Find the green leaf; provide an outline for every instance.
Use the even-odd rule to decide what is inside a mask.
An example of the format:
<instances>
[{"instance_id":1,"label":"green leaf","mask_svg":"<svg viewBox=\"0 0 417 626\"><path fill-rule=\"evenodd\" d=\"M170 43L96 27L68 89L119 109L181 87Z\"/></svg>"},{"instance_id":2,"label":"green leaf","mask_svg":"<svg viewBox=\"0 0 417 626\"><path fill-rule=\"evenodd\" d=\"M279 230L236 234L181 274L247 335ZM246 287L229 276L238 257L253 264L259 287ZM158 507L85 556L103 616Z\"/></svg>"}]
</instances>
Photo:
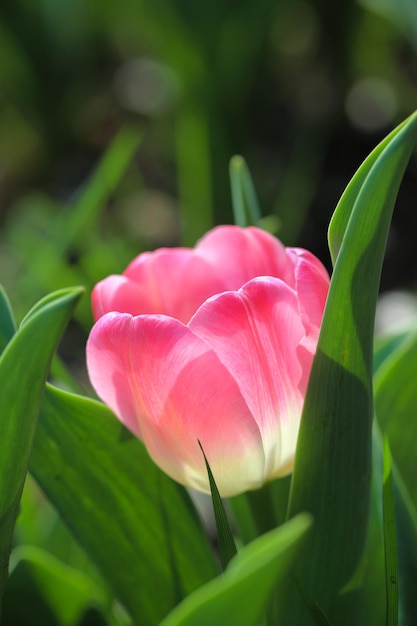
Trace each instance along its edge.
<instances>
[{"instance_id":1,"label":"green leaf","mask_svg":"<svg viewBox=\"0 0 417 626\"><path fill-rule=\"evenodd\" d=\"M375 337L374 344L373 367L374 375L378 370L379 368L385 361L410 335L413 332L412 329L404 329L397 332L388 332Z\"/></svg>"},{"instance_id":2,"label":"green leaf","mask_svg":"<svg viewBox=\"0 0 417 626\"><path fill-rule=\"evenodd\" d=\"M417 389L415 373L417 369L417 329L409 335L382 365L376 373L374 382L376 418L381 431L388 439L393 459L401 475L414 506L417 510L416 453L415 443L417 439Z\"/></svg>"},{"instance_id":3,"label":"green leaf","mask_svg":"<svg viewBox=\"0 0 417 626\"><path fill-rule=\"evenodd\" d=\"M46 389L31 459L30 470L50 500L98 568L116 596L129 612L135 623L145 626L156 625L184 597L218 573L218 568L210 545L186 490L168 478L150 459L142 443L131 435L103 404L61 391L48 385Z\"/></svg>"},{"instance_id":4,"label":"green leaf","mask_svg":"<svg viewBox=\"0 0 417 626\"><path fill-rule=\"evenodd\" d=\"M210 467L200 441L198 441L200 447L204 458L208 475L216 525L219 551L223 570L224 570L229 562L237 552L236 546L226 513L224 508L223 503Z\"/></svg>"},{"instance_id":5,"label":"green leaf","mask_svg":"<svg viewBox=\"0 0 417 626\"><path fill-rule=\"evenodd\" d=\"M388 439L384 438L383 486L383 519L384 541L385 567L386 597L387 595L387 626L398 626L398 567L395 514L391 456Z\"/></svg>"},{"instance_id":6,"label":"green leaf","mask_svg":"<svg viewBox=\"0 0 417 626\"><path fill-rule=\"evenodd\" d=\"M289 509L290 516L302 511L310 511L315 521L313 532L298 569L302 585L332 622L339 625L356 623L361 611L353 596L340 598L338 593L351 578L361 557L367 530L369 511L371 466L372 382L372 342L375 310L382 264L392 212L399 186L417 135L417 116L413 115L377 149L358 171L338 205L330 231L330 243L333 257L336 261L305 402L298 442ZM294 623L311 624L305 613L293 613L301 609L299 604L289 601L289 607Z\"/></svg>"},{"instance_id":7,"label":"green leaf","mask_svg":"<svg viewBox=\"0 0 417 626\"><path fill-rule=\"evenodd\" d=\"M13 315L7 295L4 290L0 284L0 355L14 334L16 329Z\"/></svg>"},{"instance_id":8,"label":"green leaf","mask_svg":"<svg viewBox=\"0 0 417 626\"><path fill-rule=\"evenodd\" d=\"M417 612L417 600L415 592L415 581L417 578L417 512L411 500L400 475L393 463L393 471L397 535L398 553L398 584L399 606L399 622L402 624L410 624L414 623Z\"/></svg>"},{"instance_id":9,"label":"green leaf","mask_svg":"<svg viewBox=\"0 0 417 626\"><path fill-rule=\"evenodd\" d=\"M162 622L160 626L206 626L234 624L241 626L257 626L265 613L274 591L274 587L278 585L283 593L288 583L292 565L305 535L311 524L309 516L301 514L277 529L262 536L243 548L239 552L231 561L225 573L221 576L203 587L187 598Z\"/></svg>"},{"instance_id":10,"label":"green leaf","mask_svg":"<svg viewBox=\"0 0 417 626\"><path fill-rule=\"evenodd\" d=\"M3 600L2 611L2 626L23 626L27 624L33 624L36 615L36 624L40 624L43 626L61 626L58 622L56 617L39 589L27 563L21 562L12 572L9 577Z\"/></svg>"},{"instance_id":11,"label":"green leaf","mask_svg":"<svg viewBox=\"0 0 417 626\"><path fill-rule=\"evenodd\" d=\"M386 613L385 572L382 509L382 474L383 454L381 439L373 427L373 448L372 455L373 479L371 483L371 498L367 537L363 552L352 577L342 589L340 594L349 602L352 596L350 594L355 593L355 599L361 607L361 613L359 623L366 625L370 624L381 625L385 623Z\"/></svg>"},{"instance_id":12,"label":"green leaf","mask_svg":"<svg viewBox=\"0 0 417 626\"><path fill-rule=\"evenodd\" d=\"M104 592L96 583L82 572L65 564L47 552L39 548L31 546L20 546L13 551L11 561L14 567L19 567L23 562L29 565L31 573L38 587L61 626L76 626L85 611L93 601L96 606L104 606L107 600Z\"/></svg>"},{"instance_id":13,"label":"green leaf","mask_svg":"<svg viewBox=\"0 0 417 626\"><path fill-rule=\"evenodd\" d=\"M280 479L267 483L259 489L250 491L228 498L228 504L232 514L234 523L241 541L248 543L260 535L274 528L279 524L284 522L288 499L288 481L285 479Z\"/></svg>"},{"instance_id":14,"label":"green leaf","mask_svg":"<svg viewBox=\"0 0 417 626\"><path fill-rule=\"evenodd\" d=\"M313 620L315 626L331 626L330 622L328 621L327 617L316 603L305 591L297 579L295 579L295 583L302 598L307 607L310 614Z\"/></svg>"},{"instance_id":15,"label":"green leaf","mask_svg":"<svg viewBox=\"0 0 417 626\"><path fill-rule=\"evenodd\" d=\"M229 167L234 218L235 224L243 227L258 224L261 218L261 213L254 185L249 170L243 157L236 154L231 160Z\"/></svg>"},{"instance_id":16,"label":"green leaf","mask_svg":"<svg viewBox=\"0 0 417 626\"><path fill-rule=\"evenodd\" d=\"M177 111L175 132L176 148L177 182L180 202L181 241L184 246L193 246L198 239L213 226L212 169L212 165L210 161L210 133L208 121L209 116L205 107L183 106ZM163 14L167 14L168 4L164 2ZM199 55L193 55L195 59Z\"/></svg>"},{"instance_id":17,"label":"green leaf","mask_svg":"<svg viewBox=\"0 0 417 626\"><path fill-rule=\"evenodd\" d=\"M0 474L1 478L0 503L0 599L6 582L11 539L27 468L45 383L53 354L82 291L80 288L63 290L48 296L35 306L19 329L9 341L0 358L0 412L2 417L0 421ZM12 328L10 322L7 332L11 332Z\"/></svg>"},{"instance_id":18,"label":"green leaf","mask_svg":"<svg viewBox=\"0 0 417 626\"><path fill-rule=\"evenodd\" d=\"M22 586L36 587L46 603L62 621L64 615L75 611L76 607L84 604L84 608L99 607L102 613L111 619L112 626L117 626L113 619L113 612L110 607L114 606L114 598L87 556L61 519L54 507L47 500L32 476L28 473L20 502L19 513L15 528L13 542L15 547L12 552L10 562L10 574L4 598L4 611L10 615L19 614L19 599L15 591L20 584L20 597L22 593ZM29 618L18 622L25 624L30 622ZM68 585L66 585L66 573L68 573ZM58 577L56 590L54 582ZM23 578L29 578L26 584ZM74 585L74 594L70 589Z\"/></svg>"},{"instance_id":19,"label":"green leaf","mask_svg":"<svg viewBox=\"0 0 417 626\"><path fill-rule=\"evenodd\" d=\"M357 171L342 195L340 200L334 212L329 226L328 235L329 247L333 265L335 265L348 225L356 201L364 185L366 179L376 162L395 137L406 127L414 123L415 117L415 113L398 126L383 140L378 145L365 160Z\"/></svg>"},{"instance_id":20,"label":"green leaf","mask_svg":"<svg viewBox=\"0 0 417 626\"><path fill-rule=\"evenodd\" d=\"M384 437L388 438L393 461L393 472L396 489L396 508L398 532L400 613L404 623L412 623L417 613L417 605L414 584L417 574L417 512L416 453L415 443L417 435L417 392L415 376L417 365L417 328L400 345L384 362L376 373L374 382L375 394L375 410L378 425Z\"/></svg>"}]
</instances>

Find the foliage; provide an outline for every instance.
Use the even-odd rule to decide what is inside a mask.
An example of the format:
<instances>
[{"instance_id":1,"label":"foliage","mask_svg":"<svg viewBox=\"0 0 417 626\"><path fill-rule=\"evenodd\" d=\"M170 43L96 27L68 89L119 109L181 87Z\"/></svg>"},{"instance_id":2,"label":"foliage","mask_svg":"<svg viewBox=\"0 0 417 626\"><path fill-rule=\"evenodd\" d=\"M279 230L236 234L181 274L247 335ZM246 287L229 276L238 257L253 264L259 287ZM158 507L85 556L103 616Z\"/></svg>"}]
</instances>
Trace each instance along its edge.
<instances>
[{"instance_id":1,"label":"foliage","mask_svg":"<svg viewBox=\"0 0 417 626\"><path fill-rule=\"evenodd\" d=\"M403 174L416 139L416 116L407 119L379 144L351 179L332 217L329 234L333 279L303 419L294 474L226 502L238 552L221 575L216 534L204 528L191 496L154 467L141 443L133 438L92 395L85 371L84 343L92 324L89 295L94 284L108 274L119 272L142 250L173 244L191 245L215 223L257 223L289 244L308 246L326 261L324 230L343 182L387 129L416 106L416 14L409 2L389 0L350 2L272 0L202 3L175 0L38 2L4 0L0 9L0 280L7 289L0 294L0 405L0 590L3 626L23 626L36 620L44 626L141 626L214 623L265 624L286 623L350 625L414 624L417 616L414 582L417 575L417 500L415 465L417 335L415 327L378 337L372 352L374 314L384 253L387 263L384 285L416 287L415 163ZM394 217L394 229L386 247L391 214L403 175L405 182Z\"/></svg>"},{"instance_id":2,"label":"foliage","mask_svg":"<svg viewBox=\"0 0 417 626\"><path fill-rule=\"evenodd\" d=\"M128 624L197 624L236 621L255 626L264 615L266 625L295 618L303 624L384 624L397 624L399 608L403 623L412 623L416 613L410 589L410 573L416 570L417 513L414 492L412 429L415 400L414 367L416 338L413 330L378 343L375 359L372 353L373 322L383 255L395 197L416 138L417 116L410 116L377 147L354 175L336 209L328 232L334 270L305 405L289 495L287 482L277 482L230 500L238 540L245 542L220 576L218 560L187 491L163 474L150 460L142 444L116 422L108 409L94 401L45 383L53 353L82 291L68 288L42 299L26 316L16 331L8 298L2 292L0 322L3 419L1 520L0 533L4 583L13 528L29 459L31 473L83 549L82 553L33 485L22 499L23 515L17 525L11 562L12 572L4 600L4 623L14 620L17 582L29 583L44 624ZM234 177L234 199L247 215L256 216L257 203L249 173L239 162L240 172ZM50 534L36 528L36 516L55 518ZM223 515L220 542L232 541ZM372 436L373 399L372 380L375 367L375 428ZM73 557L64 556L62 540L75 547ZM94 176L86 194L94 197L97 180ZM121 139L113 151L133 149ZM396 576L398 559L399 596L391 583ZM288 501L288 521L282 525L282 511ZM397 548L395 525L402 529ZM41 505L33 505L33 493ZM383 454L381 432L386 440Z\"/></svg>"}]
</instances>

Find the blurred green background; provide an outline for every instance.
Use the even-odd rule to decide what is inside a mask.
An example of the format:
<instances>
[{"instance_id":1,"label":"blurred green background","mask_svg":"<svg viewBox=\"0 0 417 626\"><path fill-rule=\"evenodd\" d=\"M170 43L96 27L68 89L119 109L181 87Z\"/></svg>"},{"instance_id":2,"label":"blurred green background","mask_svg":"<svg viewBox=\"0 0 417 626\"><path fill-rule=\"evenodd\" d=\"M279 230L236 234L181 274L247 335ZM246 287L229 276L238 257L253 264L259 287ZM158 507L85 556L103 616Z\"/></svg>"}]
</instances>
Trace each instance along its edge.
<instances>
[{"instance_id":1,"label":"blurred green background","mask_svg":"<svg viewBox=\"0 0 417 626\"><path fill-rule=\"evenodd\" d=\"M18 320L44 293L67 285L84 284L87 293L62 344L61 356L83 390L90 389L85 379L84 345L92 320L88 296L94 283L110 273L118 273L142 250L167 245L192 245L211 225L233 222L228 169L231 155L242 154L250 167L267 226L287 244L309 247L329 266L326 231L330 216L348 180L376 143L417 107L417 8L407 0L213 0L209 2L190 0L2 0L0 7L0 277L10 297ZM48 550L61 564L89 573L88 581L71 579L38 556L24 558L12 577L4 613L4 624L106 624L98 611L85 612L90 605L98 605L109 623L126 623L118 608L106 614L109 601L85 559L34 486L25 492L16 543ZM404 181L394 219L383 278L383 289L417 287L416 209L417 167L414 159ZM80 590L80 608L64 615L51 591L56 577L65 581L62 597L68 596L68 580ZM26 608L18 599L22 589L30 589L44 612L38 623L17 615ZM65 380L65 373L58 362L53 373Z\"/></svg>"}]
</instances>

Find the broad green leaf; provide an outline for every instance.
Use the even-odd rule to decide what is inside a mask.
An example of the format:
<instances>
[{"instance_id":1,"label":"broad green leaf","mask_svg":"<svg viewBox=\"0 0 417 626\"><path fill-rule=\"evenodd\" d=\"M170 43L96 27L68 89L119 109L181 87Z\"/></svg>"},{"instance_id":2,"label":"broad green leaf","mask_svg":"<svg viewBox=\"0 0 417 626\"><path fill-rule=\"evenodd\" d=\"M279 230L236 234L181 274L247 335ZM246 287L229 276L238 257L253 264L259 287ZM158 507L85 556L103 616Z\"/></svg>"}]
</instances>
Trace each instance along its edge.
<instances>
[{"instance_id":1,"label":"broad green leaf","mask_svg":"<svg viewBox=\"0 0 417 626\"><path fill-rule=\"evenodd\" d=\"M288 495L288 481L285 479L280 479L266 484L261 488L256 490L250 491L228 498L228 503L239 538L244 543L248 543L260 535L274 528L285 520L285 514L287 509Z\"/></svg>"},{"instance_id":2,"label":"broad green leaf","mask_svg":"<svg viewBox=\"0 0 417 626\"><path fill-rule=\"evenodd\" d=\"M314 517L314 528L298 569L302 585L333 623L340 625L353 623L361 611L353 596L340 599L338 593L352 577L362 553L368 525L371 467L372 381L372 344L375 310L383 258L393 208L400 183L417 135L417 118L415 114L376 149L376 155L370 157L356 175L338 205L330 236L333 257L336 261L305 402L298 442L289 509L290 517L301 511L309 511ZM310 624L306 613L292 614L296 623ZM289 610L302 610L290 601Z\"/></svg>"},{"instance_id":3,"label":"broad green leaf","mask_svg":"<svg viewBox=\"0 0 417 626\"><path fill-rule=\"evenodd\" d=\"M309 612L315 626L331 626L331 625L326 616L312 598L305 591L299 583L299 581L295 578L295 583L301 597Z\"/></svg>"},{"instance_id":4,"label":"broad green leaf","mask_svg":"<svg viewBox=\"0 0 417 626\"><path fill-rule=\"evenodd\" d=\"M85 611L93 601L96 606L104 606L107 601L105 593L96 583L82 572L63 563L44 550L31 546L20 546L12 552L11 563L14 569L24 562L29 565L31 573L38 587L61 626L76 626Z\"/></svg>"},{"instance_id":5,"label":"broad green leaf","mask_svg":"<svg viewBox=\"0 0 417 626\"><path fill-rule=\"evenodd\" d=\"M381 625L385 624L386 612L385 571L383 529L382 508L382 496L383 486L382 477L383 451L380 438L374 427L373 429L372 471L373 477L371 484L371 498L367 537L361 557L351 578L341 591L341 595L346 597L348 602L353 592L361 608L361 613L359 623L365 626L369 624Z\"/></svg>"},{"instance_id":6,"label":"broad green leaf","mask_svg":"<svg viewBox=\"0 0 417 626\"><path fill-rule=\"evenodd\" d=\"M119 626L114 620L111 608L114 603L114 597L85 553L66 526L55 509L46 498L32 476L28 473L20 502L19 513L14 532L14 548L11 555L10 564L10 574L4 598L4 610L11 615L19 611L18 600L15 590L18 585L25 585L23 578L29 578L27 583L38 589L48 606L61 621L69 612L75 614L77 605L81 608L100 607L102 614L111 619L111 626ZM54 583L56 574L61 580L56 589ZM66 592L66 572L68 572L68 584ZM75 586L74 593L71 592L71 586ZM24 625L29 620L20 620ZM72 598L67 600L69 593Z\"/></svg>"},{"instance_id":7,"label":"broad green leaf","mask_svg":"<svg viewBox=\"0 0 417 626\"><path fill-rule=\"evenodd\" d=\"M227 499L228 509L231 514L236 532L240 542L246 544L257 538L259 534L255 518L254 517L250 502L245 493Z\"/></svg>"},{"instance_id":8,"label":"broad green leaf","mask_svg":"<svg viewBox=\"0 0 417 626\"><path fill-rule=\"evenodd\" d=\"M399 624L413 624L417 614L417 600L415 590L415 582L417 578L417 512L410 498L406 488L398 471L393 463L393 473L395 492L395 505L398 551L398 584L399 606Z\"/></svg>"},{"instance_id":9,"label":"broad green leaf","mask_svg":"<svg viewBox=\"0 0 417 626\"><path fill-rule=\"evenodd\" d=\"M393 472L396 489L396 509L398 532L400 614L404 623L413 623L417 610L414 581L417 575L417 499L416 466L417 408L417 392L415 372L417 371L417 328L401 344L384 362L377 372L375 378L375 405L377 422L384 436L388 439L393 460L394 471Z\"/></svg>"},{"instance_id":10,"label":"broad green leaf","mask_svg":"<svg viewBox=\"0 0 417 626\"><path fill-rule=\"evenodd\" d=\"M204 458L208 475L210 487L217 532L218 545L220 558L223 570L224 570L231 559L237 552L235 543L224 506L214 478L200 441L198 441L200 447Z\"/></svg>"},{"instance_id":11,"label":"broad green leaf","mask_svg":"<svg viewBox=\"0 0 417 626\"><path fill-rule=\"evenodd\" d=\"M34 616L36 616L36 624L44 626L60 626L55 615L39 589L27 563L22 562L13 571L8 579L7 585L3 600L1 620L2 626L22 626L34 624Z\"/></svg>"},{"instance_id":12,"label":"broad green leaf","mask_svg":"<svg viewBox=\"0 0 417 626\"><path fill-rule=\"evenodd\" d=\"M415 508L417 509L416 453L417 429L417 386L416 382L417 362L417 329L410 334L382 365L376 373L374 385L375 391L375 407L378 424L382 432L388 439L394 462L400 473L413 502Z\"/></svg>"},{"instance_id":13,"label":"broad green leaf","mask_svg":"<svg viewBox=\"0 0 417 626\"><path fill-rule=\"evenodd\" d=\"M383 481L383 518L384 540L385 568L385 576L387 603L387 626L398 626L398 565L395 511L391 455L387 437L384 442Z\"/></svg>"},{"instance_id":14,"label":"broad green leaf","mask_svg":"<svg viewBox=\"0 0 417 626\"><path fill-rule=\"evenodd\" d=\"M231 560L226 572L188 597L162 622L160 626L206 626L239 624L239 626L258 626L267 609L276 585L279 585L283 594L291 575L291 568L305 534L311 525L309 516L301 514L284 525L260 537L240 550L238 554Z\"/></svg>"},{"instance_id":15,"label":"broad green leaf","mask_svg":"<svg viewBox=\"0 0 417 626\"><path fill-rule=\"evenodd\" d=\"M397 332L388 332L375 337L374 342L373 369L375 375L379 368L385 361L410 335L414 331L411 329L404 329Z\"/></svg>"},{"instance_id":16,"label":"broad green leaf","mask_svg":"<svg viewBox=\"0 0 417 626\"><path fill-rule=\"evenodd\" d=\"M0 379L2 383L0 387L0 475L1 479L0 500L0 599L6 581L11 539L27 468L45 383L53 354L82 291L80 288L63 290L48 296L34 307L33 312L29 313L25 321L6 346L0 358ZM7 331L11 332L11 324Z\"/></svg>"},{"instance_id":17,"label":"broad green leaf","mask_svg":"<svg viewBox=\"0 0 417 626\"><path fill-rule=\"evenodd\" d=\"M2 286L0 284L0 353L2 352L14 334L16 329L13 315L8 298Z\"/></svg>"},{"instance_id":18,"label":"broad green leaf","mask_svg":"<svg viewBox=\"0 0 417 626\"><path fill-rule=\"evenodd\" d=\"M366 159L357 171L343 193L339 202L334 212L329 226L328 237L330 251L333 265L335 265L347 228L349 220L353 211L356 201L368 175L376 162L388 146L397 135L415 119L413 115L398 126L383 140L377 146Z\"/></svg>"},{"instance_id":19,"label":"broad green leaf","mask_svg":"<svg viewBox=\"0 0 417 626\"><path fill-rule=\"evenodd\" d=\"M417 600L415 592L415 581L417 577L417 511L410 497L403 479L392 457L391 459L393 491L394 489L396 537L398 556L398 581L397 581L399 601L399 624L413 624L417 613ZM382 451L384 444L384 438L376 421L374 427L374 450L377 457L382 457ZM386 577L384 566L384 579ZM390 583L387 579L386 585ZM380 489L382 493L382 483Z\"/></svg>"},{"instance_id":20,"label":"broad green leaf","mask_svg":"<svg viewBox=\"0 0 417 626\"><path fill-rule=\"evenodd\" d=\"M254 186L249 170L243 157L236 154L231 160L229 168L234 219L235 224L244 227L251 225L257 225L261 218L261 213Z\"/></svg>"},{"instance_id":21,"label":"broad green leaf","mask_svg":"<svg viewBox=\"0 0 417 626\"><path fill-rule=\"evenodd\" d=\"M46 389L31 459L30 470L50 500L98 568L115 595L130 613L135 623L145 626L156 625L184 597L218 573L218 567L207 538L186 491L162 473L149 458L143 444L131 435L103 404L58 390L48 385Z\"/></svg>"}]
</instances>

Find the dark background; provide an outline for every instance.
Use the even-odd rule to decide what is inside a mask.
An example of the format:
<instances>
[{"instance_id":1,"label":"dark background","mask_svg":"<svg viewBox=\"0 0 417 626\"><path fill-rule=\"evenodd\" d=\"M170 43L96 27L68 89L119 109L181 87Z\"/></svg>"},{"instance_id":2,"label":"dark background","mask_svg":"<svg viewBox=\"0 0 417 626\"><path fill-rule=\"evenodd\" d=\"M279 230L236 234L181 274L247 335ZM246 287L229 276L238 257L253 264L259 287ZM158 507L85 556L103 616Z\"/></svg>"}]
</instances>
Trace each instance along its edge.
<instances>
[{"instance_id":1,"label":"dark background","mask_svg":"<svg viewBox=\"0 0 417 626\"><path fill-rule=\"evenodd\" d=\"M201 226L182 234L182 241L190 245L211 224L233 221L227 167L231 156L240 152L246 159L254 178L264 215L278 215L281 226L277 233L286 244L308 246L328 264L325 228L345 184L375 144L416 107L417 67L416 59L417 11L408 12L405 1L371 0L363 4L350 1L214 0L210 4L193 0L95 1L3 0L0 10L0 222L6 246L9 231L44 229L40 212L53 221L60 205L70 206L119 128L131 122L143 129L142 145L95 226L118 236L134 255L144 248L177 243L181 240L181 209L201 213ZM416 277L415 164L410 166L396 211L382 287L414 286ZM2 255L1 279L12 291L11 297L20 301L10 243ZM77 252L68 261L77 264Z\"/></svg>"}]
</instances>

